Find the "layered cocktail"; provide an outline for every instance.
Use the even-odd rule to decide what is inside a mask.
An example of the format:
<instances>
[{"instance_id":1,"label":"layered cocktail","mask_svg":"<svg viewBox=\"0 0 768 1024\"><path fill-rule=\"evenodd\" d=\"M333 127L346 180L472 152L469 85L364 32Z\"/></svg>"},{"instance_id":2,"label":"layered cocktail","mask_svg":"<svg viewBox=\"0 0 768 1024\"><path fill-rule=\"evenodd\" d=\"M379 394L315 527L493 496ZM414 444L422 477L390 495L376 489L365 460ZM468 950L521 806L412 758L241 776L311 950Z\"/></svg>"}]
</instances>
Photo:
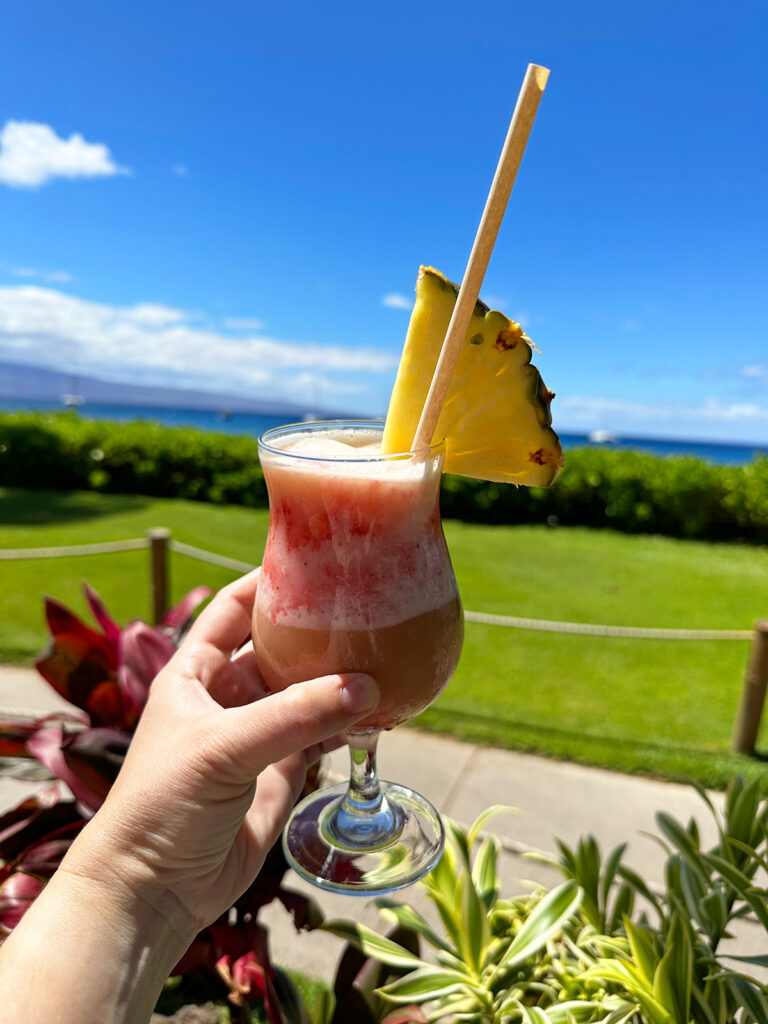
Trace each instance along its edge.
<instances>
[{"instance_id":1,"label":"layered cocktail","mask_svg":"<svg viewBox=\"0 0 768 1024\"><path fill-rule=\"evenodd\" d=\"M298 808L286 832L286 852L296 868L312 881L340 891L387 891L412 882L431 868L442 850L442 826L429 802L405 788L376 779L374 755L377 734L413 718L439 695L456 668L463 637L463 621L458 592L440 520L439 491L444 452L442 445L406 453L381 455L382 424L348 421L294 425L266 433L260 441L260 456L270 497L270 525L255 609L253 639L261 671L269 688L277 689L328 673L363 670L377 679L381 694L379 706L348 735L352 756L351 785L314 795Z\"/></svg>"}]
</instances>

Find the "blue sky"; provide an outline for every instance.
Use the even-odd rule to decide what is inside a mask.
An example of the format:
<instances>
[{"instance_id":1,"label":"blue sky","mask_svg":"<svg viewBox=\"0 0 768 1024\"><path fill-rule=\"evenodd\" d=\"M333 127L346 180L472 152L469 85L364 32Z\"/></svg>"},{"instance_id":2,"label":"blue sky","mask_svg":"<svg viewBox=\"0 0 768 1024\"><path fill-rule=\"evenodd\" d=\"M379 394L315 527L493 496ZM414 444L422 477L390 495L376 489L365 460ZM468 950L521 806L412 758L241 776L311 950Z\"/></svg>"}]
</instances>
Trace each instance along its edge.
<instances>
[{"instance_id":1,"label":"blue sky","mask_svg":"<svg viewBox=\"0 0 768 1024\"><path fill-rule=\"evenodd\" d=\"M768 442L768 355L766 141L768 19L764 4L555 2L399 3L147 2L64 4L25 0L0 12L0 360L46 365L119 380L201 387L380 414L387 405L419 263L432 265L460 280L527 62L546 64L552 72L483 287L484 299L522 322L542 352L535 360L556 396L554 425L565 431L601 428L624 434Z\"/></svg>"}]
</instances>

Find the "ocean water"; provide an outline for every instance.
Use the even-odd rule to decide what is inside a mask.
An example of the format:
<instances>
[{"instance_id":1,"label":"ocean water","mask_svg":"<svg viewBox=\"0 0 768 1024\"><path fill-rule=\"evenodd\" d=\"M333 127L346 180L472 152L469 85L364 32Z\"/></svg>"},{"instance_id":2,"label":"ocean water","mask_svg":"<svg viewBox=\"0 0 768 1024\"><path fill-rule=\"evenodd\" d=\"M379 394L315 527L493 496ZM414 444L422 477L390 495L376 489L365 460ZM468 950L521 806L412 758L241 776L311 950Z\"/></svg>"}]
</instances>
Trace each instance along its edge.
<instances>
[{"instance_id":1,"label":"ocean water","mask_svg":"<svg viewBox=\"0 0 768 1024\"><path fill-rule=\"evenodd\" d=\"M224 414L213 410L182 409L173 407L149 407L145 406L89 403L77 410L74 414L90 419L128 422L137 420L154 421L170 426L188 426L207 431L246 435L257 437L266 430L295 420L295 414L289 413L285 416L233 412ZM756 455L768 456L768 445L725 443L688 440L630 437L615 438L605 441L594 441L589 435L561 432L559 435L564 449L579 447L592 447L633 450L661 456L688 455L719 464L744 464L753 460ZM0 398L0 411L63 411L59 403L18 399Z\"/></svg>"}]
</instances>

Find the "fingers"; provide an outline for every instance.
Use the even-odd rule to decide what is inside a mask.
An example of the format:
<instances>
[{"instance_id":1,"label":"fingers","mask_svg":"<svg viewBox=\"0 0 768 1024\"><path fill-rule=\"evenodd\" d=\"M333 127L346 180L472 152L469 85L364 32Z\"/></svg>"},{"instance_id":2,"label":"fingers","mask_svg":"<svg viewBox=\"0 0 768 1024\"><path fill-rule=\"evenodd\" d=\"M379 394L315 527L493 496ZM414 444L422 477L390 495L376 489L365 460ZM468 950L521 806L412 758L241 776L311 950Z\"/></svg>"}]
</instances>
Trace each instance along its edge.
<instances>
[{"instance_id":1,"label":"fingers","mask_svg":"<svg viewBox=\"0 0 768 1024\"><path fill-rule=\"evenodd\" d=\"M338 734L349 728L375 708L379 700L378 686L370 676L359 674L343 674L324 677L292 686L246 707L232 708L227 711L226 750L230 771L236 765L240 766L244 781L257 775L268 765L282 760L292 754L320 744L327 745Z\"/></svg>"},{"instance_id":2,"label":"fingers","mask_svg":"<svg viewBox=\"0 0 768 1024\"><path fill-rule=\"evenodd\" d=\"M250 848L260 852L270 849L280 834L302 789L306 772L306 763L302 755L296 755L276 765L269 766L259 777L253 802L243 822L243 829L248 837Z\"/></svg>"},{"instance_id":3,"label":"fingers","mask_svg":"<svg viewBox=\"0 0 768 1024\"><path fill-rule=\"evenodd\" d=\"M196 675L207 689L215 680L218 672L230 662L233 652L243 645L250 635L253 609L260 569L257 569L223 588L200 615L185 640L182 649L190 674Z\"/></svg>"},{"instance_id":4,"label":"fingers","mask_svg":"<svg viewBox=\"0 0 768 1024\"><path fill-rule=\"evenodd\" d=\"M187 638L187 642L209 644L227 654L228 658L234 650L243 644L251 632L251 620L260 571L258 568L221 589L195 622Z\"/></svg>"},{"instance_id":5,"label":"fingers","mask_svg":"<svg viewBox=\"0 0 768 1024\"><path fill-rule=\"evenodd\" d=\"M216 675L209 680L207 687L209 695L221 706L227 708L245 705L262 698L265 694L265 688L259 671L255 653L251 644L249 643L236 653L228 664L222 665Z\"/></svg>"}]
</instances>

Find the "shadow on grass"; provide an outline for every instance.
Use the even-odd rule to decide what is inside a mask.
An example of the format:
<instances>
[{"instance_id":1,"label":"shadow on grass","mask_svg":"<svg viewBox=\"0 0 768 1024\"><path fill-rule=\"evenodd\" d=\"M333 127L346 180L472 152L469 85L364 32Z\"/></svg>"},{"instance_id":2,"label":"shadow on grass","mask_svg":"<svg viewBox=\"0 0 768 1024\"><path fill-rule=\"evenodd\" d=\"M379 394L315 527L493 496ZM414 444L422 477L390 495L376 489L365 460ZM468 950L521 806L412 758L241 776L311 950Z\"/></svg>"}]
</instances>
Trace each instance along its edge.
<instances>
[{"instance_id":1,"label":"shadow on grass","mask_svg":"<svg viewBox=\"0 0 768 1024\"><path fill-rule=\"evenodd\" d=\"M0 488L0 525L38 525L86 520L104 516L140 510L148 505L150 499L140 495L105 495L95 492L17 490L12 488Z\"/></svg>"},{"instance_id":2,"label":"shadow on grass","mask_svg":"<svg viewBox=\"0 0 768 1024\"><path fill-rule=\"evenodd\" d=\"M758 776L768 789L765 766L768 755L761 753L753 757L680 745L659 743L652 740L603 736L573 732L545 725L508 720L498 714L486 713L459 708L454 709L437 706L424 711L413 724L418 728L449 735L456 739L493 747L524 752L630 774L639 774L688 784L692 779L710 788L724 788L735 775L742 773L749 777Z\"/></svg>"}]
</instances>

